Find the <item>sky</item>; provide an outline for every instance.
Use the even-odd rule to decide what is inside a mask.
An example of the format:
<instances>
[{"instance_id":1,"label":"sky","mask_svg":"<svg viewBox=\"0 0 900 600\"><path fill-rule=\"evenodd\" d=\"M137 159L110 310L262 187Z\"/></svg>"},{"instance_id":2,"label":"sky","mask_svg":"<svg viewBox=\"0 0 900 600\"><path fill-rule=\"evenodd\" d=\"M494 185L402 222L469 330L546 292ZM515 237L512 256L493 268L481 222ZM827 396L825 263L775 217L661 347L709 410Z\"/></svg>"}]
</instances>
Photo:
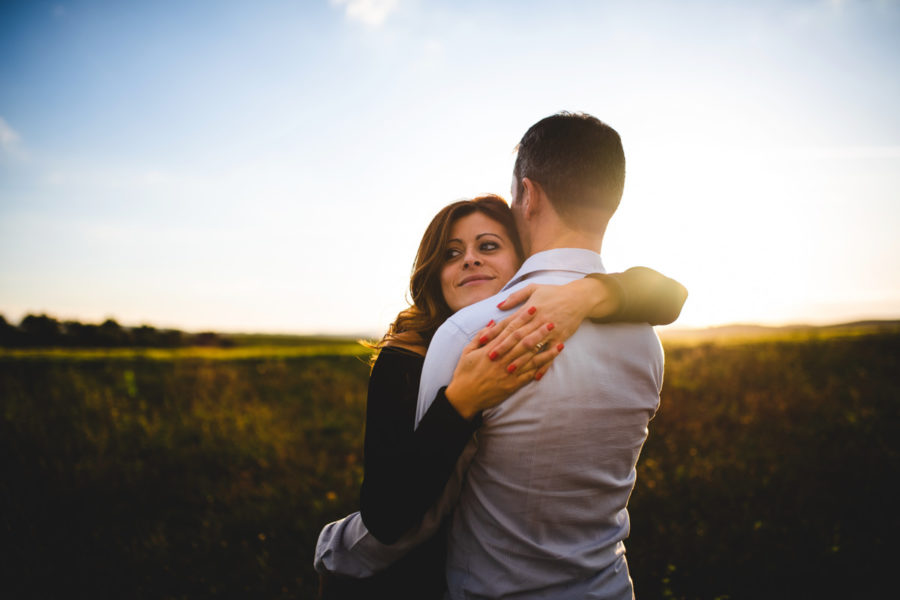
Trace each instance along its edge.
<instances>
[{"instance_id":1,"label":"sky","mask_svg":"<svg viewBox=\"0 0 900 600\"><path fill-rule=\"evenodd\" d=\"M193 331L380 334L406 302L409 274L420 237L432 216L448 202L490 192L508 198L515 145L531 123L560 110L588 112L614 126L622 136L628 164L625 194L603 242L604 265L611 271L645 264L681 281L691 292L677 326L698 327L730 323L821 324L900 315L900 0L621 1L315 0L193 0L142 2L8 0L0 4L0 314L13 323L30 313L91 322L113 318L126 325L147 324Z\"/></svg>"}]
</instances>

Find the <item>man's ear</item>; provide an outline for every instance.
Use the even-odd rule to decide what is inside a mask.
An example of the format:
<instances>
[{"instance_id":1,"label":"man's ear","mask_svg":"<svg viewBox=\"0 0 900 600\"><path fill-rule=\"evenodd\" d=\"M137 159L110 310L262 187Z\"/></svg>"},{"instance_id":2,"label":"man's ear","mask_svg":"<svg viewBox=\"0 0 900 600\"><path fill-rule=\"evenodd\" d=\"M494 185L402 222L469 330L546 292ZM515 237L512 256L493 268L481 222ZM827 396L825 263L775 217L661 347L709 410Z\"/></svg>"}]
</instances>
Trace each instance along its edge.
<instances>
[{"instance_id":1,"label":"man's ear","mask_svg":"<svg viewBox=\"0 0 900 600\"><path fill-rule=\"evenodd\" d=\"M532 219L541 212L544 203L546 199L541 185L527 177L523 177L521 181L522 185L522 197L519 202L522 202L522 214L527 219Z\"/></svg>"}]
</instances>

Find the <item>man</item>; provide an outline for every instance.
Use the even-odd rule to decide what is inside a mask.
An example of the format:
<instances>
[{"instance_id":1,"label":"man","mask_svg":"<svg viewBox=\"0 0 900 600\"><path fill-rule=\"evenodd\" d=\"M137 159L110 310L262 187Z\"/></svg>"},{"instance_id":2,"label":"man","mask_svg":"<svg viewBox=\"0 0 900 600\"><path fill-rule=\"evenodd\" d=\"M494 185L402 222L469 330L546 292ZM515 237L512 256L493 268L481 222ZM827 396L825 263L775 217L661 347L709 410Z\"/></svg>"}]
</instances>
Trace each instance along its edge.
<instances>
[{"instance_id":1,"label":"man","mask_svg":"<svg viewBox=\"0 0 900 600\"><path fill-rule=\"evenodd\" d=\"M633 598L622 540L629 534L628 499L634 484L637 458L658 405L663 373L662 349L651 326L634 324L601 325L586 322L566 343L566 347L539 384L527 385L497 407L486 411L450 528L447 572L450 598ZM464 346L489 320L503 317L495 302L529 283L563 284L591 273L604 272L599 253L605 229L622 196L625 162L620 138L613 129L589 115L563 113L541 120L528 130L520 142L514 171L512 208L528 259L500 295L456 312L435 334L425 359L418 400L417 420L421 419L439 389L447 385Z\"/></svg>"}]
</instances>

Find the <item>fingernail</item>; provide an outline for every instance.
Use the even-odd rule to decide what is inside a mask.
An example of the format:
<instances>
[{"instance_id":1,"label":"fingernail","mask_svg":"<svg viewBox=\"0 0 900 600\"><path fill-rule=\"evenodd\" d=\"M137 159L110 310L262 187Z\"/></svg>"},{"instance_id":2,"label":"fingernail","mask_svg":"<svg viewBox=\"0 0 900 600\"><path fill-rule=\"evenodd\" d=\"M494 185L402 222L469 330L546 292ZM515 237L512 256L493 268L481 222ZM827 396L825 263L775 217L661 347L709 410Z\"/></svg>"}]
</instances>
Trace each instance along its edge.
<instances>
[{"instance_id":1,"label":"fingernail","mask_svg":"<svg viewBox=\"0 0 900 600\"><path fill-rule=\"evenodd\" d=\"M564 348L564 344L563 343L559 343L557 346L557 350L561 352Z\"/></svg>"},{"instance_id":2,"label":"fingernail","mask_svg":"<svg viewBox=\"0 0 900 600\"><path fill-rule=\"evenodd\" d=\"M489 354L489 359L493 361L494 360L496 359L498 354L497 353L496 351L491 351Z\"/></svg>"},{"instance_id":3,"label":"fingernail","mask_svg":"<svg viewBox=\"0 0 900 600\"><path fill-rule=\"evenodd\" d=\"M535 375L535 380L539 380L538 381L543 377L543 373L539 373Z\"/></svg>"},{"instance_id":4,"label":"fingernail","mask_svg":"<svg viewBox=\"0 0 900 600\"><path fill-rule=\"evenodd\" d=\"M484 335L486 336L482 336L479 340L479 345L484 345L488 340L488 336Z\"/></svg>"},{"instance_id":5,"label":"fingernail","mask_svg":"<svg viewBox=\"0 0 900 600\"><path fill-rule=\"evenodd\" d=\"M534 314L536 311L536 307L533 306L528 309L528 314Z\"/></svg>"},{"instance_id":6,"label":"fingernail","mask_svg":"<svg viewBox=\"0 0 900 600\"><path fill-rule=\"evenodd\" d=\"M493 327L495 325L495 321L493 320L491 320L487 325L486 327Z\"/></svg>"},{"instance_id":7,"label":"fingernail","mask_svg":"<svg viewBox=\"0 0 900 600\"><path fill-rule=\"evenodd\" d=\"M516 370L517 366L515 364L511 364L507 369L508 373L512 373Z\"/></svg>"},{"instance_id":8,"label":"fingernail","mask_svg":"<svg viewBox=\"0 0 900 600\"><path fill-rule=\"evenodd\" d=\"M552 331L554 329L555 325L552 323L548 323L547 325L547 329L548 331Z\"/></svg>"},{"instance_id":9,"label":"fingernail","mask_svg":"<svg viewBox=\"0 0 900 600\"><path fill-rule=\"evenodd\" d=\"M499 308L503 308L502 307L505 302L505 300L497 304L498 309Z\"/></svg>"}]
</instances>

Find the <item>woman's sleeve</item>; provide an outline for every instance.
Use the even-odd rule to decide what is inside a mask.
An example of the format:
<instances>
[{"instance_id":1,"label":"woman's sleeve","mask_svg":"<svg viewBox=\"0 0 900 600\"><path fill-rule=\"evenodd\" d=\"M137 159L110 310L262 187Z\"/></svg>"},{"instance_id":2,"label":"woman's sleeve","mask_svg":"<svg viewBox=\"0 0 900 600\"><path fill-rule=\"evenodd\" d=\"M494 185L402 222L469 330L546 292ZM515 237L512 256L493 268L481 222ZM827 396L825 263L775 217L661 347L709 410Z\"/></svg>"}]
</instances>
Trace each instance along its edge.
<instances>
[{"instance_id":1,"label":"woman's sleeve","mask_svg":"<svg viewBox=\"0 0 900 600\"><path fill-rule=\"evenodd\" d=\"M624 272L608 274L595 273L587 276L607 282L619 297L620 307L617 312L601 319L591 319L599 323L622 322L644 322L654 325L664 325L674 322L678 317L688 294L687 289L677 281L667 277L652 269L645 267L632 267Z\"/></svg>"},{"instance_id":2,"label":"woman's sleeve","mask_svg":"<svg viewBox=\"0 0 900 600\"><path fill-rule=\"evenodd\" d=\"M392 544L407 531L419 523L429 507L437 501L455 467L456 462L479 423L467 421L456 412L441 390L423 418L418 428L414 430L416 402L422 357L384 349L375 364L369 382L365 444L364 478L360 498L361 515L367 529L379 542Z\"/></svg>"}]
</instances>

